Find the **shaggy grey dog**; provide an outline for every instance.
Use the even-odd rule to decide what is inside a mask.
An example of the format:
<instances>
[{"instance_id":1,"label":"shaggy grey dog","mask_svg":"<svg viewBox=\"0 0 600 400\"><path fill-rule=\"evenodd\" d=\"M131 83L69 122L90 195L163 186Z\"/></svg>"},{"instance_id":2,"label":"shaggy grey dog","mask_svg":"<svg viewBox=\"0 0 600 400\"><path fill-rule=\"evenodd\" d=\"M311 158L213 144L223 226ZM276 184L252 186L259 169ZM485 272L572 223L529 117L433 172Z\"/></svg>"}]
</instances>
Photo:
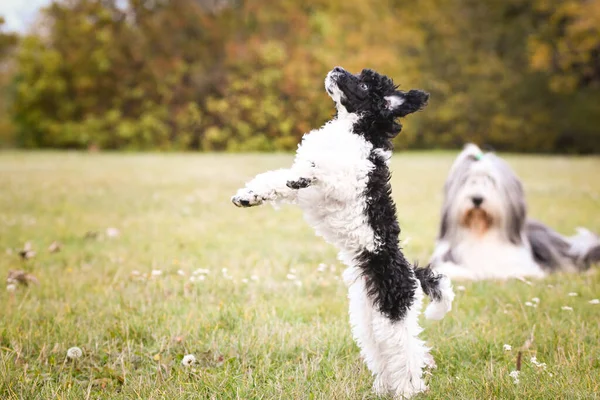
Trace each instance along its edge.
<instances>
[{"instance_id":1,"label":"shaggy grey dog","mask_svg":"<svg viewBox=\"0 0 600 400\"><path fill-rule=\"evenodd\" d=\"M540 222L528 219L524 192L520 180L506 162L493 153L484 153L475 145L469 143L460 154L452 166L444 188L444 200L438 241L431 261L433 268L438 272L456 279L480 279L520 277L542 277L553 271L579 271L587 269L593 263L600 261L600 238L585 228L578 228L575 236L565 237Z\"/></svg>"}]
</instances>

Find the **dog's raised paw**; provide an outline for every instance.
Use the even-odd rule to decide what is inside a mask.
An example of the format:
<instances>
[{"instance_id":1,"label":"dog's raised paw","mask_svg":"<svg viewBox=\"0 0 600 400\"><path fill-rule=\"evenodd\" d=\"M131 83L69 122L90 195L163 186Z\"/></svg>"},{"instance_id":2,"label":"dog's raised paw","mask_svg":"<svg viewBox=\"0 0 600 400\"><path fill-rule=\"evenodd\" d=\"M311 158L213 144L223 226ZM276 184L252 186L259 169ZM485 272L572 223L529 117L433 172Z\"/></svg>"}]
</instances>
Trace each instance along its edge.
<instances>
[{"instance_id":1,"label":"dog's raised paw","mask_svg":"<svg viewBox=\"0 0 600 400\"><path fill-rule=\"evenodd\" d=\"M232 203L238 207L250 207L262 204L263 199L250 190L244 189L240 189L231 199Z\"/></svg>"}]
</instances>

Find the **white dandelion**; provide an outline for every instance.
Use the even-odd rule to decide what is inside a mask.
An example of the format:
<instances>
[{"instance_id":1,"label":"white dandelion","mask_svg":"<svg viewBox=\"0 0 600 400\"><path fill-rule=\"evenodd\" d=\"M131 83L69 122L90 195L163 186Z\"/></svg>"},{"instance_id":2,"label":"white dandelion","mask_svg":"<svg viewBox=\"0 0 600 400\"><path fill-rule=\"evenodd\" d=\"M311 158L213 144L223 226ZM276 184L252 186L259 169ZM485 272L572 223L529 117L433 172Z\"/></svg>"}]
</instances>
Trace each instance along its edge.
<instances>
[{"instance_id":1,"label":"white dandelion","mask_svg":"<svg viewBox=\"0 0 600 400\"><path fill-rule=\"evenodd\" d=\"M198 268L200 269L196 269L193 273L195 275L206 275L210 273L210 270L206 269ZM227 271L226 268L225 271Z\"/></svg>"},{"instance_id":2,"label":"white dandelion","mask_svg":"<svg viewBox=\"0 0 600 400\"><path fill-rule=\"evenodd\" d=\"M600 300L598 299L593 299L589 301L589 304L600 304Z\"/></svg>"},{"instance_id":3,"label":"white dandelion","mask_svg":"<svg viewBox=\"0 0 600 400\"><path fill-rule=\"evenodd\" d=\"M563 306L562 305L561 310L568 311L573 311L573 308L569 306Z\"/></svg>"},{"instance_id":4,"label":"white dandelion","mask_svg":"<svg viewBox=\"0 0 600 400\"><path fill-rule=\"evenodd\" d=\"M186 355L185 355L182 360L182 365L186 367L189 367L193 365L196 361L196 359L194 355L190 354Z\"/></svg>"},{"instance_id":5,"label":"white dandelion","mask_svg":"<svg viewBox=\"0 0 600 400\"><path fill-rule=\"evenodd\" d=\"M520 371L514 370L509 373L509 375L512 379L513 377L513 382L514 384L518 384L519 382L519 377Z\"/></svg>"},{"instance_id":6,"label":"white dandelion","mask_svg":"<svg viewBox=\"0 0 600 400\"><path fill-rule=\"evenodd\" d=\"M120 235L120 231L116 228L110 227L106 229L106 236L110 238L115 238L119 236Z\"/></svg>"},{"instance_id":7,"label":"white dandelion","mask_svg":"<svg viewBox=\"0 0 600 400\"><path fill-rule=\"evenodd\" d=\"M530 362L536 366L543 369L546 369L546 363L540 363L534 355L532 358L531 356Z\"/></svg>"},{"instance_id":8,"label":"white dandelion","mask_svg":"<svg viewBox=\"0 0 600 400\"><path fill-rule=\"evenodd\" d=\"M67 358L72 359L76 359L80 358L83 354L82 350L78 347L72 347L67 350Z\"/></svg>"},{"instance_id":9,"label":"white dandelion","mask_svg":"<svg viewBox=\"0 0 600 400\"><path fill-rule=\"evenodd\" d=\"M503 350L506 351L510 351L512 350L512 346L508 344L504 344L503 346Z\"/></svg>"}]
</instances>

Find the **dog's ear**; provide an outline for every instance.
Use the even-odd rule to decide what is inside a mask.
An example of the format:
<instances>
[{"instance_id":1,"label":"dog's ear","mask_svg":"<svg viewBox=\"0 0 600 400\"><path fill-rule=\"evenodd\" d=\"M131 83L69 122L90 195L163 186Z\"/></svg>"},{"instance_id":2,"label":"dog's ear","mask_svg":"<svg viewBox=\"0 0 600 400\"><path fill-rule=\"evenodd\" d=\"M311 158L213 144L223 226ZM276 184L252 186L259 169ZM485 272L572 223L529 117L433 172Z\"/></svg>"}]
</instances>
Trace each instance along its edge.
<instances>
[{"instance_id":1,"label":"dog's ear","mask_svg":"<svg viewBox=\"0 0 600 400\"><path fill-rule=\"evenodd\" d=\"M426 92L419 90L411 90L408 92L397 91L392 95L384 97L387 102L387 108L395 117L402 117L420 110L426 106L430 95Z\"/></svg>"}]
</instances>

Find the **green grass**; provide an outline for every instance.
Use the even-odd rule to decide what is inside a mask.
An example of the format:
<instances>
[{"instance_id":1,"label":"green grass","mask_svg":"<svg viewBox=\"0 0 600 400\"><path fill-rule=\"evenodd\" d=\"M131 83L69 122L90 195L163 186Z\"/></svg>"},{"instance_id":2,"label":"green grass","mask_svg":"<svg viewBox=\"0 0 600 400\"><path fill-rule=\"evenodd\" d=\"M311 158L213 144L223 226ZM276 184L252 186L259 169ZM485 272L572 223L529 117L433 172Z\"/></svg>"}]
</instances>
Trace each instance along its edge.
<instances>
[{"instance_id":1,"label":"green grass","mask_svg":"<svg viewBox=\"0 0 600 400\"><path fill-rule=\"evenodd\" d=\"M339 278L342 267L336 260L336 250L315 236L296 209L263 207L241 210L230 204L229 198L241 184L258 172L290 164L291 155L147 155L55 153L0 153L0 275L5 277L9 269L25 269L38 277L40 284L10 292L0 286L0 398L205 399L372 399L372 379L360 359L348 327L346 290ZM600 393L600 306L587 303L600 295L600 276L596 269L582 275L558 275L528 285L522 281L463 283L465 291L458 291L453 311L441 322L423 321L424 337L432 347L438 367L429 378L429 399L590 399ZM524 180L531 214L568 235L579 224L600 232L600 158L513 156L507 158ZM442 185L455 153L405 153L393 158L393 186L408 257L425 263L433 247L438 222ZM524 351L520 383L516 386L508 374L515 369L517 354L534 328L534 342ZM16 252L29 240L38 255L23 263ZM66 350L73 345L83 348L84 356L76 361L65 360ZM199 267L211 270L205 281L190 282L189 276ZM181 358L193 353L199 361L193 368L183 368ZM131 275L134 270L150 276L152 270L162 270L162 275L146 279ZM47 249L55 239L64 245L59 253L50 253ZM118 238L107 238L104 231L111 226L121 231ZM335 266L335 271L317 272L319 263ZM532 356L548 365L544 371L529 361ZM537 309L524 305L534 297L541 299ZM287 277L293 268L300 284ZM84 236L93 231L101 232L96 239ZM514 346L511 352L502 350L505 343ZM574 311L560 310L568 304ZM223 267L231 279L224 278Z\"/></svg>"}]
</instances>

